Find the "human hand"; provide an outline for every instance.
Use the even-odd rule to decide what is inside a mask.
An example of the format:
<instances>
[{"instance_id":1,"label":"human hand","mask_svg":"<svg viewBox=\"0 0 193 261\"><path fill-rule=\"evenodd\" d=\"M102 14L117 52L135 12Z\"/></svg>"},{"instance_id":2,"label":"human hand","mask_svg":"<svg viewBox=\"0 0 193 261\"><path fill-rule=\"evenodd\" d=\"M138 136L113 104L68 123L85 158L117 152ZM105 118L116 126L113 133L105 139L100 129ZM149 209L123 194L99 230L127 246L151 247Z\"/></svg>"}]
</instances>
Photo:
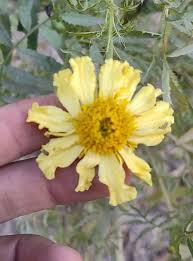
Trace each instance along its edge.
<instances>
[{"instance_id":1,"label":"human hand","mask_svg":"<svg viewBox=\"0 0 193 261\"><path fill-rule=\"evenodd\" d=\"M60 105L54 95L39 97L35 99L30 99L26 100L0 108L0 200L0 223L19 216L27 214L43 209L52 208L59 204L65 204L93 200L107 195L106 187L98 182L97 178L94 179L91 189L85 192L76 192L74 191L78 181L78 176L76 173L74 164L68 168L57 170L55 179L51 181L46 180L39 169L34 159L29 159L21 161L13 162L19 158L40 149L41 145L47 142L47 139L43 136L43 132L39 131L37 127L27 123L26 122L27 113L33 102L36 101L40 104L51 105ZM0 237L0 260L7 261L35 261L57 261L64 260L77 261L82 260L79 254L74 250L68 247L60 246L50 241L39 236L25 235L15 235L13 236L6 236Z\"/></svg>"}]
</instances>

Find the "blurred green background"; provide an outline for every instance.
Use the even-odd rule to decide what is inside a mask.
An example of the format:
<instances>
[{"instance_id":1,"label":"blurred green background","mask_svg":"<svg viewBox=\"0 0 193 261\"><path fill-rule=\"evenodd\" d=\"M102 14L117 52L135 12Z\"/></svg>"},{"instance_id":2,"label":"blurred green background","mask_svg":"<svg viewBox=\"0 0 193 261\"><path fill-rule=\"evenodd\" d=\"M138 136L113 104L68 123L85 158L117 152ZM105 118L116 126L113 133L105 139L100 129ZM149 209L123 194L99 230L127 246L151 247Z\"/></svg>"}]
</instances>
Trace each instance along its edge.
<instances>
[{"instance_id":1,"label":"blurred green background","mask_svg":"<svg viewBox=\"0 0 193 261\"><path fill-rule=\"evenodd\" d=\"M22 233L33 233L43 235L62 244L70 245L80 251L87 261L100 261L104 260L129 261L193 260L193 172L192 168L193 140L193 11L193 0L68 0L64 1L58 0L53 1L25 0L12 1L0 0L0 106L26 97L46 94L53 92L52 79L52 74L62 68L68 67L68 58L85 55L90 55L97 66L103 63L106 55L109 41L113 41L113 51L115 59L127 60L131 64L142 71L142 85L150 82L164 90L163 98L171 103L175 111L175 123L173 127L173 131L160 146L153 148L140 147L139 152L151 165L154 185L152 189L131 177L139 192L137 200L114 208L109 205L106 199L88 203L69 206L59 206L55 209L36 213L16 220L17 230ZM110 14L113 15L113 36L109 37Z\"/></svg>"}]
</instances>

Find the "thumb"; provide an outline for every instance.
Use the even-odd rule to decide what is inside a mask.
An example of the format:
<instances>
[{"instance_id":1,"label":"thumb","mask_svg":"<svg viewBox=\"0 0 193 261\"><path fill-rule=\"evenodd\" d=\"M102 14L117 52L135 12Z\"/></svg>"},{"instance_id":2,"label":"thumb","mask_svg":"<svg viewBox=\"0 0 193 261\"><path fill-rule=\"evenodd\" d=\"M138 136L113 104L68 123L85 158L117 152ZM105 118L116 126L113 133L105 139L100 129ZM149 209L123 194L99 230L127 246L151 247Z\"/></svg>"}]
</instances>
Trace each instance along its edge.
<instances>
[{"instance_id":1,"label":"thumb","mask_svg":"<svg viewBox=\"0 0 193 261\"><path fill-rule=\"evenodd\" d=\"M32 261L65 261L83 261L79 253L69 247L58 245L51 241L42 237L33 235L14 235L12 236L4 236L0 237L0 260L13 261L17 260L18 261L25 261L23 260Z\"/></svg>"}]
</instances>

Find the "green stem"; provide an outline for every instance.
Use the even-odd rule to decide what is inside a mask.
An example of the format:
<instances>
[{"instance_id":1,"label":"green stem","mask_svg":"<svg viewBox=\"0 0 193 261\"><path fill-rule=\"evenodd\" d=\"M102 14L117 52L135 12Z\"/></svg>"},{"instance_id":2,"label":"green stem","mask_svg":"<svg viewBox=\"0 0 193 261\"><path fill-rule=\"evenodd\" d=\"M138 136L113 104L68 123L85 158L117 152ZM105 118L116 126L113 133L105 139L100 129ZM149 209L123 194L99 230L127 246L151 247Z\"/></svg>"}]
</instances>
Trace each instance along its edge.
<instances>
[{"instance_id":1,"label":"green stem","mask_svg":"<svg viewBox=\"0 0 193 261\"><path fill-rule=\"evenodd\" d=\"M114 58L113 57L113 51L114 47L113 40L114 22L114 4L113 0L108 0L109 17L108 22L108 39L106 53L106 59Z\"/></svg>"},{"instance_id":2,"label":"green stem","mask_svg":"<svg viewBox=\"0 0 193 261\"><path fill-rule=\"evenodd\" d=\"M150 73L152 70L154 66L156 61L155 60L155 56L153 52L153 57L151 62L142 80L142 84L144 84L148 81L150 74Z\"/></svg>"},{"instance_id":3,"label":"green stem","mask_svg":"<svg viewBox=\"0 0 193 261\"><path fill-rule=\"evenodd\" d=\"M122 226L118 227L117 232L117 249L115 249L115 253L116 261L125 261L124 253L123 244L123 236L122 227L120 227ZM115 217L117 222L119 222L120 216L121 216L121 212L118 207L117 209L116 207L115 212Z\"/></svg>"},{"instance_id":4,"label":"green stem","mask_svg":"<svg viewBox=\"0 0 193 261\"><path fill-rule=\"evenodd\" d=\"M163 57L166 56L167 51L168 47L168 33L169 29L167 19L169 15L169 10L167 6L164 10L163 23L162 38L162 55Z\"/></svg>"},{"instance_id":5,"label":"green stem","mask_svg":"<svg viewBox=\"0 0 193 261\"><path fill-rule=\"evenodd\" d=\"M153 55L151 63L149 66L145 75L142 79L142 84L148 83L147 82L151 74L152 70L157 63L160 58L160 54L159 45L160 39L155 38L153 45ZM160 19L158 27L158 33L162 32L161 36L161 46L163 46L163 37L166 37L162 35L166 34L165 33L166 27L165 12L165 8ZM161 50L162 52L163 54L163 50Z\"/></svg>"},{"instance_id":6,"label":"green stem","mask_svg":"<svg viewBox=\"0 0 193 261\"><path fill-rule=\"evenodd\" d=\"M108 0L108 39L106 53L106 59L110 59L113 58L114 46L113 40L114 26L114 1L112 0ZM125 260L124 253L123 245L122 230L120 226L117 231L117 239L118 237L117 244L117 249L115 249L115 255L116 261L123 261ZM115 211L115 217L117 221L117 223L119 219L121 214L118 208L116 208Z\"/></svg>"},{"instance_id":7,"label":"green stem","mask_svg":"<svg viewBox=\"0 0 193 261\"><path fill-rule=\"evenodd\" d=\"M159 175L157 171L157 166L155 165L157 165L154 159L151 155L148 149L146 149L146 153L147 153L149 158L150 158L152 166L154 170L154 172L157 178L158 182L160 186L161 191L165 202L169 211L171 212L175 211L174 210L170 197L163 180L162 178L163 177Z\"/></svg>"},{"instance_id":8,"label":"green stem","mask_svg":"<svg viewBox=\"0 0 193 261\"><path fill-rule=\"evenodd\" d=\"M160 186L162 193L164 199L169 211L172 212L174 211L173 205L172 205L170 197L163 181L162 177L160 175L159 176L155 170L155 173L157 177L158 182Z\"/></svg>"}]
</instances>

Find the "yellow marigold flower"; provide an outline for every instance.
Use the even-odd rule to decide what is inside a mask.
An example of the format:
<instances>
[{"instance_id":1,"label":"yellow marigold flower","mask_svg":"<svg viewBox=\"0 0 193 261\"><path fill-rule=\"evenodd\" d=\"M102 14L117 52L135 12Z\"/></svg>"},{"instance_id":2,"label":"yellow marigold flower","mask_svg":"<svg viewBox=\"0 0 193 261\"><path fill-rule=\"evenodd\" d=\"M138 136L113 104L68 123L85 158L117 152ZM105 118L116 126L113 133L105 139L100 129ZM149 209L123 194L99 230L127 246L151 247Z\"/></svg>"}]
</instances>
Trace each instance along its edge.
<instances>
[{"instance_id":1,"label":"yellow marigold flower","mask_svg":"<svg viewBox=\"0 0 193 261\"><path fill-rule=\"evenodd\" d=\"M40 168L44 174L49 179L54 179L56 167L65 168L72 164L77 157L81 158L76 168L79 175L79 181L75 191L83 191L88 190L95 175L95 168L98 164L98 174L100 182L108 186L110 197L110 204L114 206L121 203L134 199L137 193L135 187L129 186L125 184L125 172L123 166L124 161L132 173L150 185L152 185L150 170L149 166L145 161L134 154L134 151L138 144L144 144L148 146L153 146L159 144L163 139L165 134L171 131L171 125L174 121L172 108L165 101L156 101L157 97L161 95L160 89L156 89L150 84L142 88L135 94L136 88L140 80L140 71L133 68L126 62L122 62L111 59L106 60L105 64L101 67L98 79L97 81L94 65L89 57L79 57L74 59L70 59L70 64L73 70L68 69L62 70L54 75L54 84L58 98L68 112L53 106L40 106L36 103L34 103L28 115L27 121L38 123L40 129L45 128L49 129L46 135L55 137L50 140L50 142L42 147L42 151L37 159Z\"/></svg>"}]
</instances>

